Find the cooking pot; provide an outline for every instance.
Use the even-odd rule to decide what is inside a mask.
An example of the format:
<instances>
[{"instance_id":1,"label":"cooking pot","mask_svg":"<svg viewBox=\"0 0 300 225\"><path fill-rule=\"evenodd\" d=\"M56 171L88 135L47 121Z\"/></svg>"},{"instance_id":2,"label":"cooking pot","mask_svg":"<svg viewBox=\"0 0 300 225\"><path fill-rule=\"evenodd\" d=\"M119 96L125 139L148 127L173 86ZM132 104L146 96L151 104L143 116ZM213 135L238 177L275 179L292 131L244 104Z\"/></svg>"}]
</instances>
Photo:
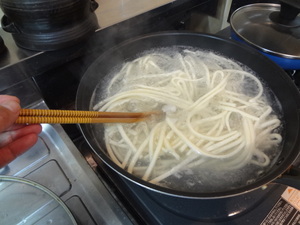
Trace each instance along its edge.
<instances>
[{"instance_id":1,"label":"cooking pot","mask_svg":"<svg viewBox=\"0 0 300 225\"><path fill-rule=\"evenodd\" d=\"M284 69L300 70L300 16L298 15L300 11L300 5L299 1L289 0L282 0L280 4L276 4L260 3L248 5L242 7L233 12L230 19L230 22L232 30L232 38L249 45L260 51Z\"/></svg>"},{"instance_id":2,"label":"cooking pot","mask_svg":"<svg viewBox=\"0 0 300 225\"><path fill-rule=\"evenodd\" d=\"M105 89L107 85L107 81L111 79L109 75L113 69L121 65L126 62L131 61L141 53L152 49L177 46L194 47L217 53L234 60L248 67L253 70L274 94L280 103L283 111L282 119L284 124L283 143L282 151L276 162L269 171L254 182L231 190L221 191L208 191L202 192L178 191L156 185L138 178L122 169L113 162L108 155L105 147L103 147L102 125L88 124L81 124L80 128L85 138L93 150L96 156L106 163L110 167L115 171L129 180L149 189L162 193L170 195L191 198L214 198L238 195L258 188L272 182L286 182L291 177L280 178L298 156L300 148L300 135L299 130L300 120L299 116L300 100L299 92L296 87L286 73L276 64L255 49L232 40L226 39L216 36L205 34L186 32L164 32L147 35L132 39L111 49L100 56L93 62L84 75L79 86L76 99L76 106L78 110L91 110L95 104L94 100L96 96L95 90ZM297 186L300 189L300 182L296 182Z\"/></svg>"},{"instance_id":3,"label":"cooking pot","mask_svg":"<svg viewBox=\"0 0 300 225\"><path fill-rule=\"evenodd\" d=\"M1 0L0 5L4 15L1 20L2 29L12 34L14 40L19 47L32 50L45 51L61 49L78 43L89 37L99 27L97 18L94 12L99 5L93 0L55 0L49 1L41 0L37 0L33 2L29 0Z\"/></svg>"}]
</instances>

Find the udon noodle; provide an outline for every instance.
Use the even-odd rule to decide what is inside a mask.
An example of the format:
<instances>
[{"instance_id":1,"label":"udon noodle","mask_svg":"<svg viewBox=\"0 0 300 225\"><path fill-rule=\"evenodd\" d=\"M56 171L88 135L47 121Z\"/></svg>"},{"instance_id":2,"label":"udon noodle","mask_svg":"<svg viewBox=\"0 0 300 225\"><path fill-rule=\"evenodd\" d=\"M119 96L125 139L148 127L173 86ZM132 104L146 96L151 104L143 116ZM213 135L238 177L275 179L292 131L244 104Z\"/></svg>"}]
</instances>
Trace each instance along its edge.
<instances>
[{"instance_id":1,"label":"udon noodle","mask_svg":"<svg viewBox=\"0 0 300 225\"><path fill-rule=\"evenodd\" d=\"M138 112L160 110L166 113L162 116L153 116L147 121L131 124L105 124L105 141L107 150L110 157L117 165L144 180L156 184L172 187L172 176L175 180L187 176L195 176L195 180L185 180L193 186L197 182L201 184L205 181L204 174L209 177L211 172L220 171L224 176L224 171L238 171L252 164L257 170L253 177L248 177L245 182L249 182L271 164L275 153L267 153L272 149L277 148L278 153L281 140L280 130L281 122L272 107L265 95L266 91L261 81L249 70L229 59L211 52L179 47L175 49L147 52L130 62L125 63L120 70L114 75L107 88L107 97L93 108L102 111L124 111Z\"/></svg>"}]
</instances>

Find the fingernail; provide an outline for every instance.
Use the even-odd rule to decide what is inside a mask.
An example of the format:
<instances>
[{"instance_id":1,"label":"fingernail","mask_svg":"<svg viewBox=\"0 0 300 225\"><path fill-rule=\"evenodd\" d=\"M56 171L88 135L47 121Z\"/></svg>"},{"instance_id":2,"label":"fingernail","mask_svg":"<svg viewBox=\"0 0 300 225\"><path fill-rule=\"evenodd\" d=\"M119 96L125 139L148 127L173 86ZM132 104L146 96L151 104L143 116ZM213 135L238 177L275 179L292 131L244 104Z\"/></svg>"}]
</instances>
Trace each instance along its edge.
<instances>
[{"instance_id":1,"label":"fingernail","mask_svg":"<svg viewBox=\"0 0 300 225\"><path fill-rule=\"evenodd\" d=\"M4 102L3 101L2 106L8 109L13 112L18 112L20 110L20 106L19 103L18 103L14 101L6 101L8 102Z\"/></svg>"}]
</instances>

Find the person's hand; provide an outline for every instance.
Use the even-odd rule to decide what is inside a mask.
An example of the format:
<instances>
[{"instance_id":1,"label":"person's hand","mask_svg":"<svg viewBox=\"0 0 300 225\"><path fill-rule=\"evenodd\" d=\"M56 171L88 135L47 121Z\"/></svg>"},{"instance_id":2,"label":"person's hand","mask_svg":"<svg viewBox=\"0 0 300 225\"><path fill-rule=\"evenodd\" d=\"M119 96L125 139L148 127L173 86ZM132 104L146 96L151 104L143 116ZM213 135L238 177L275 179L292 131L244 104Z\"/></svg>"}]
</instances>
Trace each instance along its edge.
<instances>
[{"instance_id":1,"label":"person's hand","mask_svg":"<svg viewBox=\"0 0 300 225\"><path fill-rule=\"evenodd\" d=\"M18 116L20 109L20 102L18 98L13 96L4 95L0 95L0 169L12 161L31 147L37 142L38 136L42 129L40 124L26 125L14 124Z\"/></svg>"}]
</instances>

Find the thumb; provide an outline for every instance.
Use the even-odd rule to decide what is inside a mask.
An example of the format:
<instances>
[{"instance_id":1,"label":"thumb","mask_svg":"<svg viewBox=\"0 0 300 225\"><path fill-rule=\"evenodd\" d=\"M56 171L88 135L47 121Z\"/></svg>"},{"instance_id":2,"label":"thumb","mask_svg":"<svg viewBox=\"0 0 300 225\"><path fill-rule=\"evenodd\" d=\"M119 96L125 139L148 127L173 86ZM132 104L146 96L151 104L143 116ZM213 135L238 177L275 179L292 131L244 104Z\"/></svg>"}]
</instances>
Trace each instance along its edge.
<instances>
[{"instance_id":1,"label":"thumb","mask_svg":"<svg viewBox=\"0 0 300 225\"><path fill-rule=\"evenodd\" d=\"M20 106L19 102L12 100L7 100L9 101L5 101L0 104L0 132L3 132L13 124L17 118L20 110Z\"/></svg>"}]
</instances>

